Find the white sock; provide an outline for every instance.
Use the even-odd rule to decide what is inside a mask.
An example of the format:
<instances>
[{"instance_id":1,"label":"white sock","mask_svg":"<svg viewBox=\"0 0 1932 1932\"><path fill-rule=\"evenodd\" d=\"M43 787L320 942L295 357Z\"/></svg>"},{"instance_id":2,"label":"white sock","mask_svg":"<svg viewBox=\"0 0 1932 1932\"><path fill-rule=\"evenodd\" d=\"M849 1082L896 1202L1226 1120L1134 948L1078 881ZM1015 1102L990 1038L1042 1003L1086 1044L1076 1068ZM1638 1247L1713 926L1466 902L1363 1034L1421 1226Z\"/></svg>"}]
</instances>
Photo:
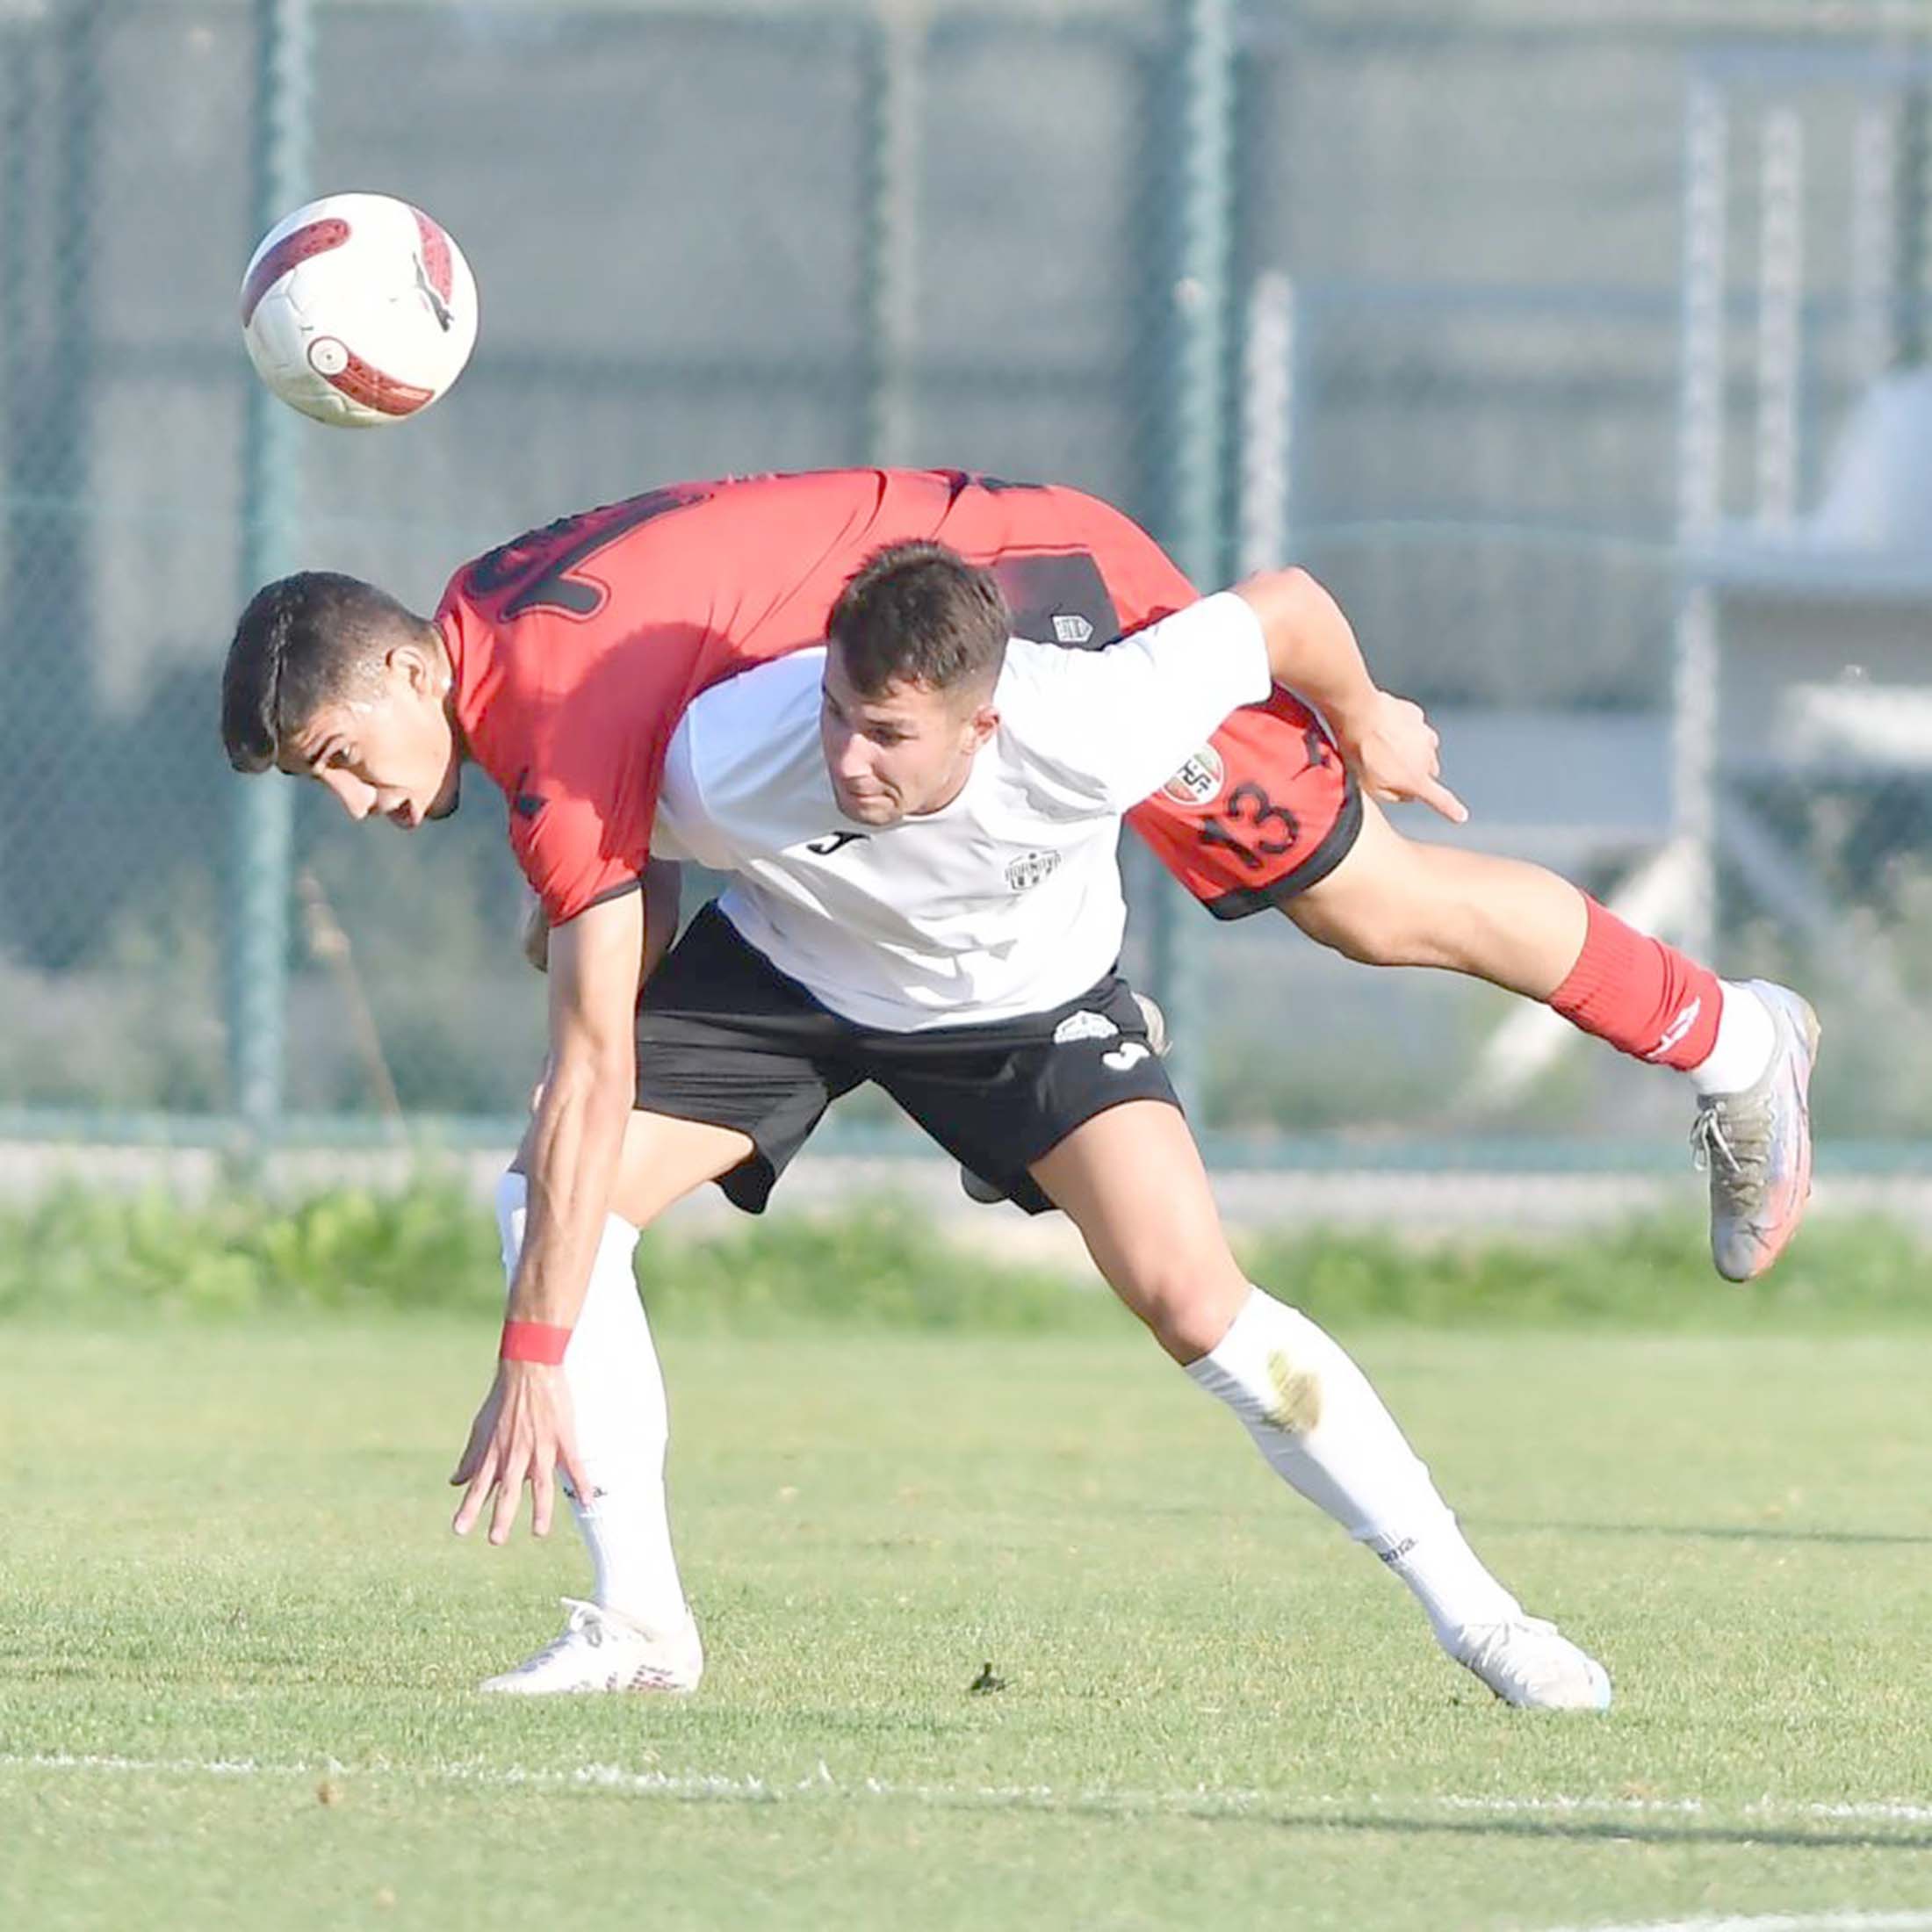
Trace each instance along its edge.
<instances>
[{"instance_id":1,"label":"white sock","mask_svg":"<svg viewBox=\"0 0 1932 1932\"><path fill-rule=\"evenodd\" d=\"M1719 1028L1711 1053L1688 1075L1700 1097L1742 1092L1761 1079L1771 1063L1777 1039L1776 1023L1770 1008L1750 987L1720 980L1722 998Z\"/></svg>"},{"instance_id":2,"label":"white sock","mask_svg":"<svg viewBox=\"0 0 1932 1932\"><path fill-rule=\"evenodd\" d=\"M1453 1514L1366 1377L1338 1344L1301 1313L1255 1287L1216 1349L1187 1367L1186 1373L1233 1409L1276 1473L1394 1569L1421 1602L1441 1639L1460 1627L1520 1619L1522 1606L1486 1569L1462 1536Z\"/></svg>"},{"instance_id":3,"label":"white sock","mask_svg":"<svg viewBox=\"0 0 1932 1932\"><path fill-rule=\"evenodd\" d=\"M638 1229L614 1215L607 1219L585 1302L564 1358L581 1458L595 1494L589 1500L571 1496L573 1510L595 1566L594 1601L650 1631L671 1633L681 1629L689 1618L671 1542L663 1474L668 1430L664 1383L632 1268ZM497 1184L496 1208L507 1280L513 1276L523 1242L528 1186L522 1174L508 1173Z\"/></svg>"}]
</instances>

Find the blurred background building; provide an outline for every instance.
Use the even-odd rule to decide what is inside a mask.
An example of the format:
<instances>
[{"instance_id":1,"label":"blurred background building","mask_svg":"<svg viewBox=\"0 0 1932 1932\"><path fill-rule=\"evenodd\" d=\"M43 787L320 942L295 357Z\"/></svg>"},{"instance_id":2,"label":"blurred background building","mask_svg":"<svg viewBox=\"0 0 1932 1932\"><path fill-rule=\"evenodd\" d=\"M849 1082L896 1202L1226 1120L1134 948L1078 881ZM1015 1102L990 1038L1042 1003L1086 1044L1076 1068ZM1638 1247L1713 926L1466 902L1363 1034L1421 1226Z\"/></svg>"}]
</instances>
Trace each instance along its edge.
<instances>
[{"instance_id":1,"label":"blurred background building","mask_svg":"<svg viewBox=\"0 0 1932 1932\"><path fill-rule=\"evenodd\" d=\"M1734 0L0 0L0 1131L11 1138L497 1136L541 1056L542 997L515 948L520 892L492 793L414 840L347 826L318 792L227 773L217 735L217 670L236 610L259 580L305 565L366 574L425 609L456 563L522 528L671 479L872 462L944 465L1083 485L1130 509L1205 583L1292 558L1336 589L1383 680L1435 711L1476 842L1543 858L1735 973L1788 974L1815 991L1831 1042L1817 1100L1832 1162L1913 1166L1932 1148L1932 371L1927 365L1932 31L1919 6ZM1684 1093L1474 985L1349 967L1269 916L1216 927L1134 854L1135 968L1168 995L1200 1120L1262 1159L1606 1167L1678 1159ZM428 207L462 241L482 288L482 342L455 394L423 420L376 436L323 430L267 401L241 351L234 295L256 234L297 201L339 188L379 188ZM892 1128L862 1098L844 1116L854 1139Z\"/></svg>"}]
</instances>

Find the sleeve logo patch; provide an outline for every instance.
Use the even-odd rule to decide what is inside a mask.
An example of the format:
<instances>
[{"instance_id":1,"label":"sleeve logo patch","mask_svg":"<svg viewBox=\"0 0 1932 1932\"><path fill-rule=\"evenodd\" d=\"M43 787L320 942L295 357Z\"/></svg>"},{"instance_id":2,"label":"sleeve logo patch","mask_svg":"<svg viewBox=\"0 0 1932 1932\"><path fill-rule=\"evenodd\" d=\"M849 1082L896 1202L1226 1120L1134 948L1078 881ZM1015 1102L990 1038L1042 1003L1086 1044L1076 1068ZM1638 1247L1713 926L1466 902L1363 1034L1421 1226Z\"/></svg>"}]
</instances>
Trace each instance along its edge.
<instances>
[{"instance_id":1,"label":"sleeve logo patch","mask_svg":"<svg viewBox=\"0 0 1932 1932\"><path fill-rule=\"evenodd\" d=\"M1209 804L1220 796L1225 781L1225 768L1220 756L1211 745L1206 745L1187 759L1162 788L1163 795L1179 803L1200 806Z\"/></svg>"}]
</instances>

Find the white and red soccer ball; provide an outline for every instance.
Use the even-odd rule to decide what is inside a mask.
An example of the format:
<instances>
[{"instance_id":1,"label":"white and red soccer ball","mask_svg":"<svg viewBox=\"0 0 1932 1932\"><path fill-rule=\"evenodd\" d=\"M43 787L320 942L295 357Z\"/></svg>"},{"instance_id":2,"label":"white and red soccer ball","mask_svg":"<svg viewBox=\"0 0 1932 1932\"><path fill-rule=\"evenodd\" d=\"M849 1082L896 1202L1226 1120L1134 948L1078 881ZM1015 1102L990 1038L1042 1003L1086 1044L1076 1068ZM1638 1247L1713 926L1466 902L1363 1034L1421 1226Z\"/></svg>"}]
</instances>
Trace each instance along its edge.
<instances>
[{"instance_id":1,"label":"white and red soccer ball","mask_svg":"<svg viewBox=\"0 0 1932 1932\"><path fill-rule=\"evenodd\" d=\"M326 197L299 208L274 227L254 251L241 291L241 318L249 356L267 386L291 407L326 424L360 428L384 426L419 414L449 389L463 369L476 339L479 312L475 280L456 242L430 217L404 202L379 194L350 193Z\"/></svg>"}]
</instances>

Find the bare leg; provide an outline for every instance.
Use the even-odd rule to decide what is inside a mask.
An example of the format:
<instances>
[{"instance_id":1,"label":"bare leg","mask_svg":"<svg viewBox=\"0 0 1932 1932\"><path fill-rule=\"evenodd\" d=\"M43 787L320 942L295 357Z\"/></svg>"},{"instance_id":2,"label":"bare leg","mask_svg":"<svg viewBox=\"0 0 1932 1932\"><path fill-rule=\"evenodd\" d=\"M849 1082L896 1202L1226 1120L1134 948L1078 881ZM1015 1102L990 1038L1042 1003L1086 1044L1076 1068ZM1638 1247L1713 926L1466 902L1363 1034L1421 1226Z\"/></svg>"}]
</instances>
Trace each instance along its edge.
<instances>
[{"instance_id":1,"label":"bare leg","mask_svg":"<svg viewBox=\"0 0 1932 1932\"><path fill-rule=\"evenodd\" d=\"M1496 1632L1529 1632L1520 1604L1482 1566L1385 1406L1351 1358L1312 1321L1248 1282L1229 1251L1192 1137L1179 1110L1157 1101L1135 1101L1111 1109L1078 1128L1031 1169L1036 1180L1075 1221L1108 1281L1194 1381L1233 1409L1274 1472L1393 1568L1422 1603L1444 1647L1474 1669L1478 1646L1496 1646ZM1539 1627L1530 1640L1550 1679L1530 1687L1488 1669L1484 1680L1516 1702L1601 1704L1609 1695L1601 1670L1559 1636Z\"/></svg>"},{"instance_id":2,"label":"bare leg","mask_svg":"<svg viewBox=\"0 0 1932 1932\"><path fill-rule=\"evenodd\" d=\"M1107 1110L1071 1134L1030 1170L1041 1186L1078 1227L1096 1265L1128 1308L1143 1322L1171 1356L1185 1366L1208 1353L1224 1336L1252 1289L1229 1248L1195 1143L1179 1110L1157 1100L1136 1100Z\"/></svg>"},{"instance_id":3,"label":"bare leg","mask_svg":"<svg viewBox=\"0 0 1932 1932\"><path fill-rule=\"evenodd\" d=\"M1287 904L1287 915L1309 937L1361 963L1432 967L1464 973L1539 1001L1546 1001L1565 983L1582 952L1588 925L1588 901L1578 888L1542 867L1452 847L1414 842L1395 831L1379 807L1365 799L1363 828L1353 849L1330 876Z\"/></svg>"},{"instance_id":4,"label":"bare leg","mask_svg":"<svg viewBox=\"0 0 1932 1932\"><path fill-rule=\"evenodd\" d=\"M635 1110L630 1116L611 1194L610 1211L640 1230L674 1202L737 1166L754 1151L751 1139L738 1130ZM525 1172L527 1143L512 1161L512 1172Z\"/></svg>"}]
</instances>

